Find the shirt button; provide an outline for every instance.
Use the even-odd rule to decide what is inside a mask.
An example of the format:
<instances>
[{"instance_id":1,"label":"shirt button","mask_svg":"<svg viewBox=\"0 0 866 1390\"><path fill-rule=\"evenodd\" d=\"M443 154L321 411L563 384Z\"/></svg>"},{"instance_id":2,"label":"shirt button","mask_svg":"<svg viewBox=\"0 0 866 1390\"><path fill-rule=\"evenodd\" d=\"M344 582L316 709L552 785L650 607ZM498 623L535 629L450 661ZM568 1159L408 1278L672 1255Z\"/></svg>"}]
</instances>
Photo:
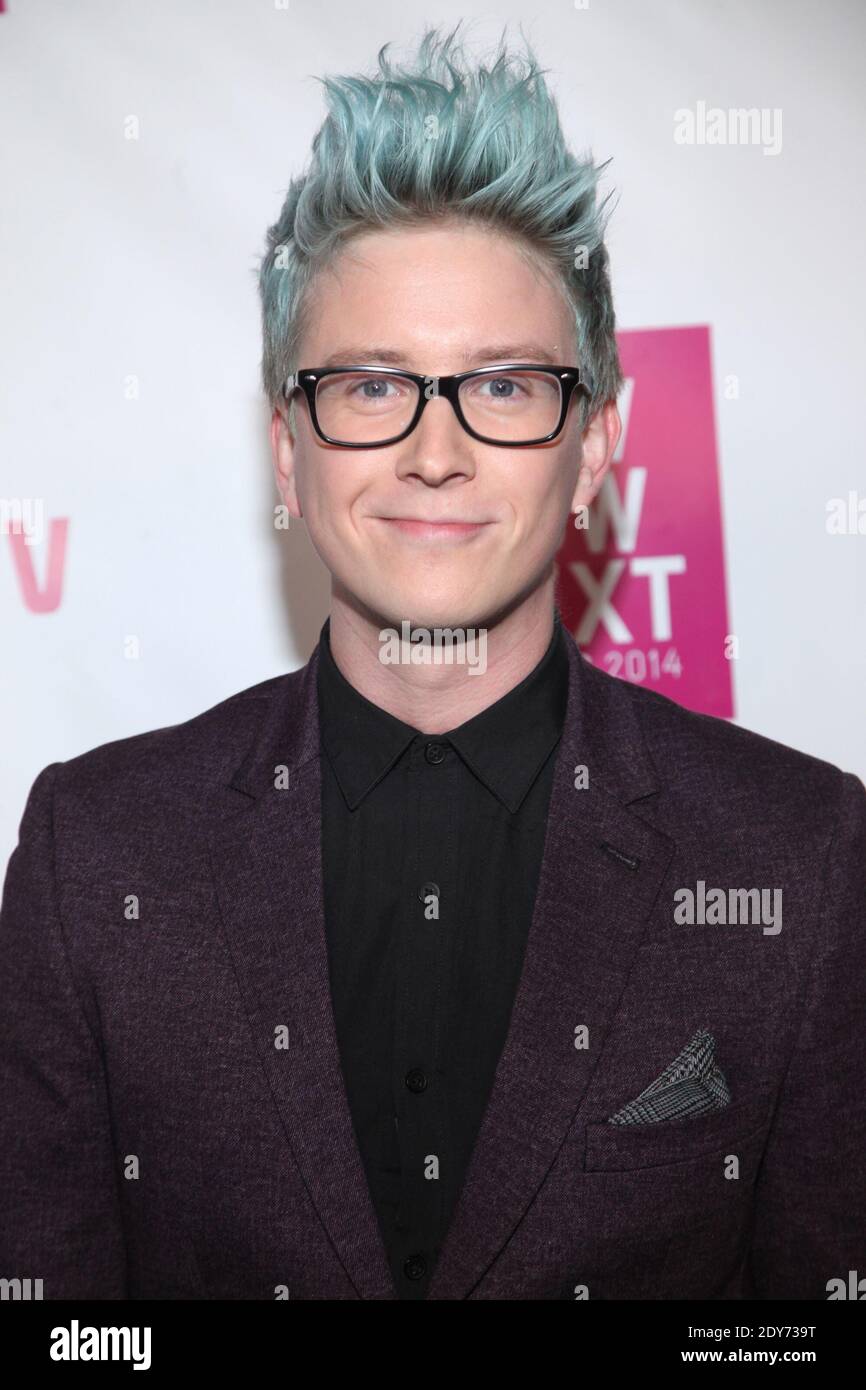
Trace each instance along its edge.
<instances>
[{"instance_id":1,"label":"shirt button","mask_svg":"<svg viewBox=\"0 0 866 1390\"><path fill-rule=\"evenodd\" d=\"M417 1253L410 1256L404 1261L403 1270L406 1277L412 1280L422 1279L427 1269L426 1259L423 1254Z\"/></svg>"},{"instance_id":2,"label":"shirt button","mask_svg":"<svg viewBox=\"0 0 866 1390\"><path fill-rule=\"evenodd\" d=\"M426 899L431 895L437 898L440 896L439 886L435 883L429 882L421 885L418 891L418 897L421 902L426 902Z\"/></svg>"},{"instance_id":3,"label":"shirt button","mask_svg":"<svg viewBox=\"0 0 866 1390\"><path fill-rule=\"evenodd\" d=\"M428 1083L425 1073L420 1068L413 1068L407 1072L404 1079L406 1087L415 1094L419 1094L426 1090Z\"/></svg>"},{"instance_id":4,"label":"shirt button","mask_svg":"<svg viewBox=\"0 0 866 1390\"><path fill-rule=\"evenodd\" d=\"M434 742L428 742L425 748L425 757L428 763L436 765L441 763L445 760L446 754L446 750L441 744Z\"/></svg>"}]
</instances>

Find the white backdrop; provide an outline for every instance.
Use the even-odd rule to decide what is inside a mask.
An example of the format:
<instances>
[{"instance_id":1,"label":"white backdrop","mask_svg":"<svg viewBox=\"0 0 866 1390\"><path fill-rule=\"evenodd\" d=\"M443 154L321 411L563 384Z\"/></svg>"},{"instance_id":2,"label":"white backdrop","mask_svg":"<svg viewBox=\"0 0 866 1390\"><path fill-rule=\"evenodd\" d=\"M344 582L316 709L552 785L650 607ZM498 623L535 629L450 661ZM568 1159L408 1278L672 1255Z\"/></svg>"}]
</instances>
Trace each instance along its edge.
<instances>
[{"instance_id":1,"label":"white backdrop","mask_svg":"<svg viewBox=\"0 0 866 1390\"><path fill-rule=\"evenodd\" d=\"M12 0L0 20L2 334L0 338L0 499L41 499L45 518L69 518L62 602L54 612L31 613L23 601L9 535L1 534L3 794L0 800L0 870L13 847L27 788L41 767L110 740L186 719L240 689L305 662L327 613L328 579L299 522L287 534L272 529L275 488L266 445L267 411L257 383L260 346L255 273L265 233L324 113L316 74L372 68L378 47L391 38L403 53L426 25L472 19L471 36L485 45L522 25L552 80L570 143L613 161L605 180L620 196L608 239L620 327L711 324L731 626L741 645L734 672L737 722L866 776L866 535L828 535L827 501L865 490L861 419L866 392L865 279L862 271L865 9L860 0L654 0L536 0L529 13L517 2L425 4L237 0ZM676 144L674 111L706 106L781 110L782 149ZM42 584L48 546L29 547ZM726 399L724 381L735 375L740 396ZM134 116L140 138L125 138Z\"/></svg>"}]
</instances>

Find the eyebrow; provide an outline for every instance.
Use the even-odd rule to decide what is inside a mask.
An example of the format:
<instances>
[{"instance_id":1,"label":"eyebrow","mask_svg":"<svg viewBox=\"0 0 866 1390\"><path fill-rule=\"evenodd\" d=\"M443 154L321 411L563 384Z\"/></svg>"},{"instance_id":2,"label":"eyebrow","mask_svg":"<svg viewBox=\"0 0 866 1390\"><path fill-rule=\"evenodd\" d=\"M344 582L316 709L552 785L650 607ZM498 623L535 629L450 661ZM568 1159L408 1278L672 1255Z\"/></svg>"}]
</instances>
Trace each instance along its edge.
<instances>
[{"instance_id":1,"label":"eyebrow","mask_svg":"<svg viewBox=\"0 0 866 1390\"><path fill-rule=\"evenodd\" d=\"M531 342L511 343L491 343L478 348L465 350L461 359L466 367L501 362L534 362L551 364L553 360L549 349L540 344ZM324 368L346 365L380 365L400 367L406 370L407 354L386 346L356 345L344 346L332 353L319 365Z\"/></svg>"}]
</instances>

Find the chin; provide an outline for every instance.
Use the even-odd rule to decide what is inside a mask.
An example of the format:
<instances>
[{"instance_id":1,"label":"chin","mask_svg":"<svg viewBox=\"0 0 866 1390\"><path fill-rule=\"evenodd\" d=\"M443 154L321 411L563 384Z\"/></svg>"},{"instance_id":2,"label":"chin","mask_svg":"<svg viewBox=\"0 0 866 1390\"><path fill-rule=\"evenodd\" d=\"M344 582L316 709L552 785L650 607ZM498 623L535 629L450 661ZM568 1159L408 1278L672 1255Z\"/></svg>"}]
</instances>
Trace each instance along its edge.
<instances>
[{"instance_id":1,"label":"chin","mask_svg":"<svg viewBox=\"0 0 866 1390\"><path fill-rule=\"evenodd\" d=\"M451 595L432 596L416 586L407 586L402 599L396 598L392 589L382 606L376 605L373 610L382 614L386 625L400 631L401 622L408 621L412 629L423 628L478 628L484 626L482 614L496 609L494 604L489 605L476 593L469 598L465 587Z\"/></svg>"}]
</instances>

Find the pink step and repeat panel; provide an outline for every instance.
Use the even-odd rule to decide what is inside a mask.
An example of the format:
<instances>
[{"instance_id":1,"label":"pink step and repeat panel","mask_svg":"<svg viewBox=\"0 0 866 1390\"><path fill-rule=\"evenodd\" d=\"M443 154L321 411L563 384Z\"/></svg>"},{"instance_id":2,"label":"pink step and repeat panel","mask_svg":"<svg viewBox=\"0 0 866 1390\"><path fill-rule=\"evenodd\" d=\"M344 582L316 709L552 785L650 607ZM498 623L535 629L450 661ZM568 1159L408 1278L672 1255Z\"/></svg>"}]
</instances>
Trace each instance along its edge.
<instances>
[{"instance_id":1,"label":"pink step and repeat panel","mask_svg":"<svg viewBox=\"0 0 866 1390\"><path fill-rule=\"evenodd\" d=\"M622 332L618 337L621 361L628 385L619 402L625 428L618 453L584 527L569 526L557 559L557 601L564 621L588 659L612 675L647 686L696 711L729 719L734 713L730 636L708 326Z\"/></svg>"}]
</instances>

